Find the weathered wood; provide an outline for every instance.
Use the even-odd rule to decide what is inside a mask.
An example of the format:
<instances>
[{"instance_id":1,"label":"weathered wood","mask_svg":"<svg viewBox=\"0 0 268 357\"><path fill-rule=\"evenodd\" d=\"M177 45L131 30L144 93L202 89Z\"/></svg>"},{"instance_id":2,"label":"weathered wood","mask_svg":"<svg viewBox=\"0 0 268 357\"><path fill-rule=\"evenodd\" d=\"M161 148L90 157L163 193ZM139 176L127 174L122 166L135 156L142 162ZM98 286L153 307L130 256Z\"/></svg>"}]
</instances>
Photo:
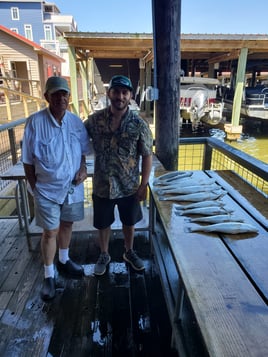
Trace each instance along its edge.
<instances>
[{"instance_id":1,"label":"weathered wood","mask_svg":"<svg viewBox=\"0 0 268 357\"><path fill-rule=\"evenodd\" d=\"M99 278L94 277L93 269L99 253L99 248L96 236L89 233L74 233L70 249L70 255L75 261L84 265L86 276L80 280L67 279L56 274L57 287L56 298L50 303L41 302L40 294L43 278L43 268L39 252L29 253L24 236L16 222L0 220L0 227L6 227L0 237L0 246L4 251L3 256L0 248L0 269L2 273L0 280L0 355L4 357L15 356L31 356L42 357L48 354L55 356L69 356L110 355L128 355L139 348L138 343L139 339L133 334L132 344L129 343L131 335L129 327L130 323L129 292L130 284L135 286L135 274L129 279L129 272L123 260L124 241L116 235L111 237L110 244L110 253L113 259L107 274ZM165 353L171 351L169 335L160 338L159 331L168 331L168 320L159 320L159 307L166 316L166 312L159 284L152 283L151 274L153 261L149 259L150 245L146 234L138 233L135 239L135 247L145 261L147 271L146 286L154 286L154 292L151 287L147 295L149 300L154 302L155 308L150 310L149 318L153 326L151 339L146 340L156 346L160 340L159 355L147 353L148 357L159 357ZM149 302L138 300L137 294L133 307L135 311ZM138 326L134 325L133 332L138 331ZM159 276L155 274L154 279L156 282ZM9 227L12 222L14 227L7 228L6 223Z\"/></svg>"},{"instance_id":2,"label":"weathered wood","mask_svg":"<svg viewBox=\"0 0 268 357\"><path fill-rule=\"evenodd\" d=\"M159 222L162 226L164 235L172 253L177 269L178 279L181 280L185 296L184 300L188 301L192 309L208 354L212 356L224 356L265 355L268 350L268 343L264 342L268 331L268 308L261 295L256 291L255 287L241 268L241 264L244 264L245 254L238 264L217 233L189 233L186 228L191 224L186 217L174 215L174 207L178 202L159 201L151 181L150 185L155 205L159 215ZM184 328L184 310L183 306L175 306L168 308L171 312L171 322L177 319L177 324L173 324L173 329ZM230 235L227 239L241 242L243 236L249 239L243 241L257 242L256 237L241 235ZM229 206L242 208L229 197L225 197ZM207 176L201 172L194 172L194 176L198 180ZM254 222L260 229L259 239L265 231L258 223ZM267 264L263 272L267 272ZM154 239L159 240L157 234ZM163 264L165 266L165 255Z\"/></svg>"},{"instance_id":3,"label":"weathered wood","mask_svg":"<svg viewBox=\"0 0 268 357\"><path fill-rule=\"evenodd\" d=\"M221 172L217 173L210 172L211 176L217 179L229 193L229 197L224 197L223 200L226 204L228 208L234 208L234 214L244 219L246 222L251 224L259 229L259 233L255 235L251 234L235 235L236 236L222 234L221 236L230 250L237 259L239 263L246 273L252 283L257 289L266 302L268 304L268 283L266 271L268 267L267 262L268 251L267 238L268 220L266 219L256 210L255 205L251 206L250 202L246 200L240 193L221 179ZM262 207L263 208L267 209L267 199L262 195L257 193L252 187L240 180L240 191L246 192L255 191L255 197L256 205L258 204L261 213L263 213ZM232 177L232 173L224 172L224 178L228 176ZM258 223L258 219L260 223L266 224L266 230ZM232 199L230 196L234 198L236 203L234 204Z\"/></svg>"},{"instance_id":4,"label":"weathered wood","mask_svg":"<svg viewBox=\"0 0 268 357\"><path fill-rule=\"evenodd\" d=\"M180 94L179 89L180 67L180 30L181 0L169 0L165 1L159 0L153 0L154 35L155 59L154 65L155 76L158 82L153 85L159 88L159 97L155 104L155 113L156 119L155 123L156 149L156 154L159 159L167 170L173 170L178 168L178 146L179 114L179 102Z\"/></svg>"}]
</instances>

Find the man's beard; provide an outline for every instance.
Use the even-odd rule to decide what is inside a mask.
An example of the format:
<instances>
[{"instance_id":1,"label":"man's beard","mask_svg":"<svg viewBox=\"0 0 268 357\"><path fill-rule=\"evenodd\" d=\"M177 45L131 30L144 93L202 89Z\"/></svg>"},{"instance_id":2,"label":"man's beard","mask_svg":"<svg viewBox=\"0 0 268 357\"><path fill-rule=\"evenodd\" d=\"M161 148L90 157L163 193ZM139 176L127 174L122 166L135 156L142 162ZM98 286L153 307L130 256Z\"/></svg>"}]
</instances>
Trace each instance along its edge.
<instances>
[{"instance_id":1,"label":"man's beard","mask_svg":"<svg viewBox=\"0 0 268 357\"><path fill-rule=\"evenodd\" d=\"M127 108L129 103L127 102L117 101L113 101L111 102L114 107L118 110L122 111L126 109Z\"/></svg>"}]
</instances>

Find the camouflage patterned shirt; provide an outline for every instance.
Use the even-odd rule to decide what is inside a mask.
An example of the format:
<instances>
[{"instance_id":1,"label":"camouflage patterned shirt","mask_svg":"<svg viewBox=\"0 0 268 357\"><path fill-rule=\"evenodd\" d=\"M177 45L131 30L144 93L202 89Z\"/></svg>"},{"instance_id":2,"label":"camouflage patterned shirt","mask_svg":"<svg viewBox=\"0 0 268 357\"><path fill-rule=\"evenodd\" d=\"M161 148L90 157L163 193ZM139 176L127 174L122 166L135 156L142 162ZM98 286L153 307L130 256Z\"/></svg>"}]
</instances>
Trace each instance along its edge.
<instances>
[{"instance_id":1,"label":"camouflage patterned shirt","mask_svg":"<svg viewBox=\"0 0 268 357\"><path fill-rule=\"evenodd\" d=\"M95 157L93 183L93 193L100 197L114 199L129 196L135 193L138 188L140 179L139 172L139 166L140 156L152 155L152 134L147 123L135 113L129 109L122 118L120 127L114 132L110 129L110 125L112 114L109 107L91 114L85 122L85 126L89 135L92 139Z\"/></svg>"}]
</instances>

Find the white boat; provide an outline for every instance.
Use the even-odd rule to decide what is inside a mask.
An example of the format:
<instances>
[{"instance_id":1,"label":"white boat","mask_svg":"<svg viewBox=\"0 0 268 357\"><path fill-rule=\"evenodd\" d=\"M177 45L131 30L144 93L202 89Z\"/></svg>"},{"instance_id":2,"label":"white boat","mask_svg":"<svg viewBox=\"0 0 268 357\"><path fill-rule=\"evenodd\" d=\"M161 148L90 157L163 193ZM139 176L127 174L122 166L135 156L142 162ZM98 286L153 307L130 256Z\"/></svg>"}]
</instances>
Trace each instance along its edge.
<instances>
[{"instance_id":1,"label":"white boat","mask_svg":"<svg viewBox=\"0 0 268 357\"><path fill-rule=\"evenodd\" d=\"M186 120L190 120L193 126L197 126L200 122L205 123L211 125L216 125L220 123L222 119L223 108L224 104L216 99L217 95L217 89L220 84L219 80L214 78L194 77L189 77L181 76L180 79L180 111L181 121Z\"/></svg>"},{"instance_id":2,"label":"white boat","mask_svg":"<svg viewBox=\"0 0 268 357\"><path fill-rule=\"evenodd\" d=\"M258 119L263 119L268 120L268 87L264 85L258 85L254 87L246 87L244 91L241 106L241 115L242 117ZM233 97L232 92L227 90L224 96L225 109L231 112L233 105Z\"/></svg>"}]
</instances>

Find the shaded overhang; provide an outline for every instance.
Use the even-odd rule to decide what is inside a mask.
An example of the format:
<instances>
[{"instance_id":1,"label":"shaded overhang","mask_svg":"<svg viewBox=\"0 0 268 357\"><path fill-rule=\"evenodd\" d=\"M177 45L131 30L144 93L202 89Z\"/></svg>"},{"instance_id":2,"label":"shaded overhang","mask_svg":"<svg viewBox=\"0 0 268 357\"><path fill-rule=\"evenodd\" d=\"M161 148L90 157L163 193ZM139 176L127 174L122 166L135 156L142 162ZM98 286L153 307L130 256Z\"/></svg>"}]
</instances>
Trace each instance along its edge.
<instances>
[{"instance_id":1,"label":"shaded overhang","mask_svg":"<svg viewBox=\"0 0 268 357\"><path fill-rule=\"evenodd\" d=\"M151 34L139 34L101 33L70 32L64 33L64 37L67 41L70 47L74 47L76 53L77 59L82 59L88 57L102 59L108 58L111 59L115 58L136 59L145 58L152 53L153 43L153 39Z\"/></svg>"},{"instance_id":2,"label":"shaded overhang","mask_svg":"<svg viewBox=\"0 0 268 357\"><path fill-rule=\"evenodd\" d=\"M216 34L181 34L180 49L181 60L196 60L205 63L216 63L229 61L238 59L241 48L248 48L248 60L264 60L268 59L268 35ZM97 59L114 58L137 59L143 59L146 61L151 61L153 57L153 46L154 40L152 34L138 33L133 34L127 33L67 32L63 34L70 47L75 48L75 52L78 60L82 60L89 57Z\"/></svg>"}]
</instances>

